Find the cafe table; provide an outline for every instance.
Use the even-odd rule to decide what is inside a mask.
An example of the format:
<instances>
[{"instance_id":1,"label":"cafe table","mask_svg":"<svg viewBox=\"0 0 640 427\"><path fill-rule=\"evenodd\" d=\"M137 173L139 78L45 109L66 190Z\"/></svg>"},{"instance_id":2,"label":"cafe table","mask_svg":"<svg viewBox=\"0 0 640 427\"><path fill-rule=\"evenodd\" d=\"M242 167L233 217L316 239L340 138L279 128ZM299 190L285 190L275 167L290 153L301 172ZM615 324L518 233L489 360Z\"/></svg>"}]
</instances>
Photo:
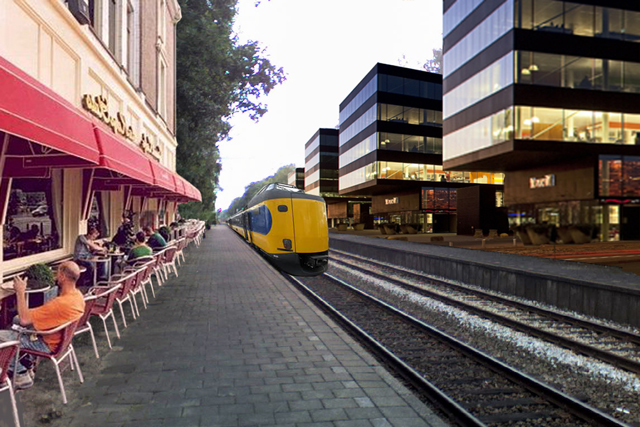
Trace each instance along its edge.
<instances>
[{"instance_id":1,"label":"cafe table","mask_svg":"<svg viewBox=\"0 0 640 427\"><path fill-rule=\"evenodd\" d=\"M122 260L126 254L122 251L119 250L115 252L110 252L106 255L110 258L110 268L108 271L110 275L114 274L114 267L118 265L118 261Z\"/></svg>"},{"instance_id":2,"label":"cafe table","mask_svg":"<svg viewBox=\"0 0 640 427\"><path fill-rule=\"evenodd\" d=\"M93 270L93 283L94 287L97 284L98 266L101 263L107 264L105 269L108 275L107 280L108 280L111 274L111 257L107 256L95 256L88 259L88 261L94 263L95 267Z\"/></svg>"}]
</instances>

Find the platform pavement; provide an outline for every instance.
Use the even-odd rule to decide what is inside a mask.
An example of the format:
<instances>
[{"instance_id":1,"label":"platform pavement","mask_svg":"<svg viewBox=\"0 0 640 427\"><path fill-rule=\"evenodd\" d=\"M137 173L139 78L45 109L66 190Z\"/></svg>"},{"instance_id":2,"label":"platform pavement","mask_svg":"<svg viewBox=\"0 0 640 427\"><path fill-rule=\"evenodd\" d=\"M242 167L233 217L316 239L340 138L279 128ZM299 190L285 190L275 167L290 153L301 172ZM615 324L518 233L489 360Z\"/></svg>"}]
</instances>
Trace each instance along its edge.
<instances>
[{"instance_id":1,"label":"platform pavement","mask_svg":"<svg viewBox=\"0 0 640 427\"><path fill-rule=\"evenodd\" d=\"M52 425L73 427L100 426L114 427L155 426L174 427L207 426L356 427L442 427L447 425L383 368L358 344L304 297L224 225L208 231L200 248L190 247L187 254L187 262L179 271L179 277L172 279L157 292L157 298L146 311L123 332L116 348L101 357L99 373L87 374L85 385L75 387L69 405ZM81 359L92 357L89 347L83 346ZM67 383L78 382L69 375L65 375Z\"/></svg>"}]
</instances>

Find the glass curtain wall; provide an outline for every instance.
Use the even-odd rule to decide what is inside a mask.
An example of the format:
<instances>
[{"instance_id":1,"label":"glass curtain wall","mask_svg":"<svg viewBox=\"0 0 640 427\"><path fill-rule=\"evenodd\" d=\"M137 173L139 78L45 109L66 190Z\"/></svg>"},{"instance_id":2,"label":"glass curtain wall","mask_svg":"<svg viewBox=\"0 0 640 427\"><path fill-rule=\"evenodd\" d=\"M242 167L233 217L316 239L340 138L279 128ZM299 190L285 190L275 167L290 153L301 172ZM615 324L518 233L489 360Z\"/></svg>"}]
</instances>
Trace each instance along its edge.
<instances>
[{"instance_id":1,"label":"glass curtain wall","mask_svg":"<svg viewBox=\"0 0 640 427\"><path fill-rule=\"evenodd\" d=\"M621 92L640 93L640 63L628 62L596 58L581 57L524 51L518 51L517 56L517 83L592 90L599 90L613 92Z\"/></svg>"},{"instance_id":2,"label":"glass curtain wall","mask_svg":"<svg viewBox=\"0 0 640 427\"><path fill-rule=\"evenodd\" d=\"M614 8L580 4L555 0L516 0L516 24L519 28L590 37L597 37L635 42L640 42L640 12L630 11Z\"/></svg>"},{"instance_id":3,"label":"glass curtain wall","mask_svg":"<svg viewBox=\"0 0 640 427\"><path fill-rule=\"evenodd\" d=\"M580 110L557 109L538 107L516 107L516 139L532 139L592 143L623 144L640 144L640 114L624 114L617 112L611 112Z\"/></svg>"}]
</instances>

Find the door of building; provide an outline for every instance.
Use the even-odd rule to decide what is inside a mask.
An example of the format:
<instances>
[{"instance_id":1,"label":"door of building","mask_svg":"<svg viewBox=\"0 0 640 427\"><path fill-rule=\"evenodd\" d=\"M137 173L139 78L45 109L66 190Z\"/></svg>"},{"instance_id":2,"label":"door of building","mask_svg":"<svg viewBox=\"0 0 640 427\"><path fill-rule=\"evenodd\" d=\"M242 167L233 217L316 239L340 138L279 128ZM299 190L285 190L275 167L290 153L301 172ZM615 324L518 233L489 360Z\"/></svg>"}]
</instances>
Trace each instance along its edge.
<instances>
[{"instance_id":1,"label":"door of building","mask_svg":"<svg viewBox=\"0 0 640 427\"><path fill-rule=\"evenodd\" d=\"M448 213L438 213L433 215L433 233L445 233L450 231L450 222Z\"/></svg>"},{"instance_id":2,"label":"door of building","mask_svg":"<svg viewBox=\"0 0 640 427\"><path fill-rule=\"evenodd\" d=\"M620 225L621 229L620 232L621 236L621 240L640 240L640 206L623 206L622 209L622 220Z\"/></svg>"}]
</instances>

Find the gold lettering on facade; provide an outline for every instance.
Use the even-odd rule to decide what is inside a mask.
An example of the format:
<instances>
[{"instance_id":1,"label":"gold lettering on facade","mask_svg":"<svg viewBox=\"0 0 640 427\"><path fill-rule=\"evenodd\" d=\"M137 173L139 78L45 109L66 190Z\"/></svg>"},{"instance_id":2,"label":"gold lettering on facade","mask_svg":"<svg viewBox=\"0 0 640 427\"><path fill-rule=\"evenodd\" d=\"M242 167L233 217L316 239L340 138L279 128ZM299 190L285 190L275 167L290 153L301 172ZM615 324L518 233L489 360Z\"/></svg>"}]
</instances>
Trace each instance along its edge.
<instances>
[{"instance_id":1,"label":"gold lettering on facade","mask_svg":"<svg viewBox=\"0 0 640 427\"><path fill-rule=\"evenodd\" d=\"M93 115L109 126L114 133L121 135L134 143L136 139L132 126L128 125L126 118L120 111L114 115L110 115L108 105L108 100L102 95L93 96L89 94L85 94L82 98L82 106ZM143 133L138 144L142 151L150 155L158 161L162 158L162 150L159 144L154 144L147 134Z\"/></svg>"},{"instance_id":2,"label":"gold lettering on facade","mask_svg":"<svg viewBox=\"0 0 640 427\"><path fill-rule=\"evenodd\" d=\"M135 142L135 136L132 127L128 124L124 115L119 112L112 116L109 112L108 100L103 95L93 96L85 94L82 99L82 106L100 120L109 126L114 133L121 135L127 139Z\"/></svg>"},{"instance_id":3,"label":"gold lettering on facade","mask_svg":"<svg viewBox=\"0 0 640 427\"><path fill-rule=\"evenodd\" d=\"M157 160L160 161L162 156L162 152L159 144L153 144L150 138L146 134L142 134L142 136L139 145L143 152L149 154Z\"/></svg>"}]
</instances>

